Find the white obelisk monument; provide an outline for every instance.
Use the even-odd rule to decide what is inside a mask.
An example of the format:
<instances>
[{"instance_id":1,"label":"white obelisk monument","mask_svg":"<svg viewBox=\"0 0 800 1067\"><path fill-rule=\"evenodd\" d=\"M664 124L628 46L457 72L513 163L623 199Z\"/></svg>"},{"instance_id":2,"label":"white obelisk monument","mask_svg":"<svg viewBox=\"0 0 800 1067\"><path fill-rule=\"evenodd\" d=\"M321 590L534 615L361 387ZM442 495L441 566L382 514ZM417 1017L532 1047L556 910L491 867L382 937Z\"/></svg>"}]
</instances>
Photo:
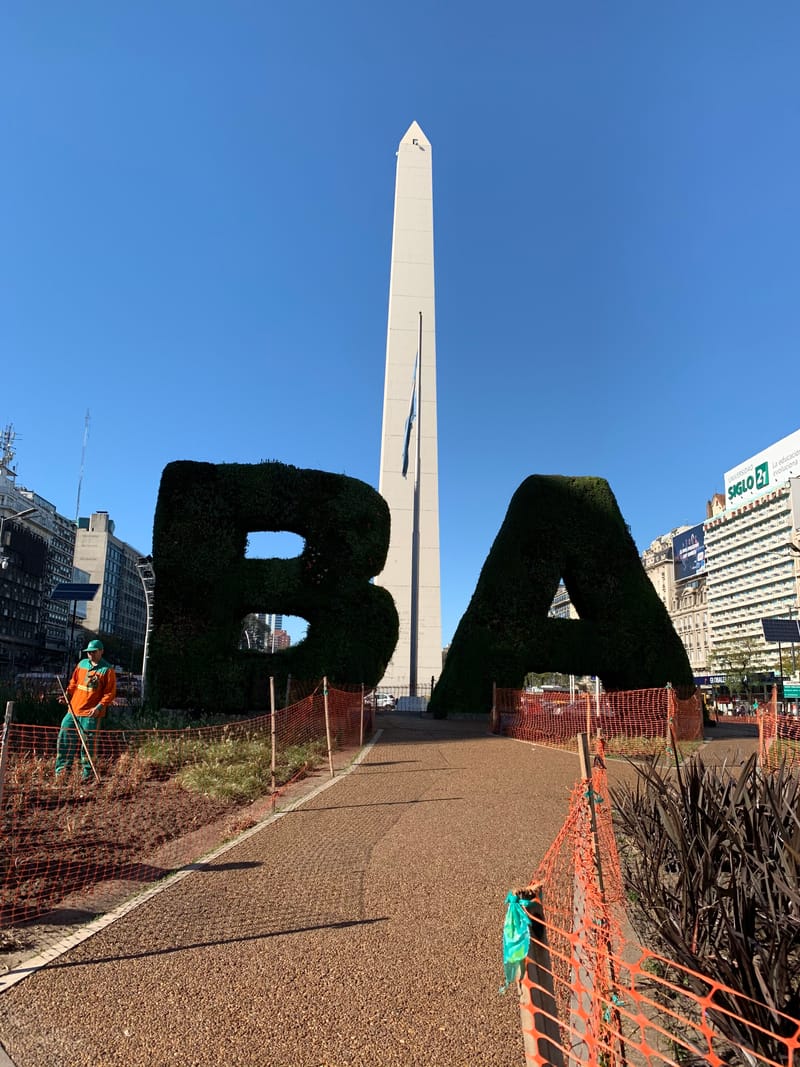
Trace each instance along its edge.
<instances>
[{"instance_id":1,"label":"white obelisk monument","mask_svg":"<svg viewBox=\"0 0 800 1067\"><path fill-rule=\"evenodd\" d=\"M411 695L426 694L432 678L438 679L442 668L439 527L432 174L431 145L415 121L398 144L389 299L379 490L389 505L391 516L391 537L386 566L375 582L390 591L396 604L400 625L398 644L382 683L386 687L407 688Z\"/></svg>"}]
</instances>

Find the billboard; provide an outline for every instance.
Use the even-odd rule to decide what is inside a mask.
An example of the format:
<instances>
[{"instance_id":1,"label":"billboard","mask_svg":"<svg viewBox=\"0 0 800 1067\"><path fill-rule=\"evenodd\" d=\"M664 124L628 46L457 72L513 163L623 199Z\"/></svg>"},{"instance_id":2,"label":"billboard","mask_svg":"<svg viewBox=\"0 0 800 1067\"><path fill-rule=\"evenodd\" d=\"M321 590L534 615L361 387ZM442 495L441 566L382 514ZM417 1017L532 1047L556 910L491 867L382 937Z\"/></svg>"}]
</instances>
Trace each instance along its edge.
<instances>
[{"instance_id":1,"label":"billboard","mask_svg":"<svg viewBox=\"0 0 800 1067\"><path fill-rule=\"evenodd\" d=\"M15 566L28 575L40 578L44 575L47 556L47 546L44 539L22 527L15 525L10 528L9 546Z\"/></svg>"},{"instance_id":2,"label":"billboard","mask_svg":"<svg viewBox=\"0 0 800 1067\"><path fill-rule=\"evenodd\" d=\"M699 524L673 537L672 542L675 581L679 582L695 577L705 571L706 563L703 525Z\"/></svg>"},{"instance_id":3,"label":"billboard","mask_svg":"<svg viewBox=\"0 0 800 1067\"><path fill-rule=\"evenodd\" d=\"M728 472L724 474L725 490L725 509L733 509L788 481L792 477L800 476L800 430L798 430Z\"/></svg>"}]
</instances>

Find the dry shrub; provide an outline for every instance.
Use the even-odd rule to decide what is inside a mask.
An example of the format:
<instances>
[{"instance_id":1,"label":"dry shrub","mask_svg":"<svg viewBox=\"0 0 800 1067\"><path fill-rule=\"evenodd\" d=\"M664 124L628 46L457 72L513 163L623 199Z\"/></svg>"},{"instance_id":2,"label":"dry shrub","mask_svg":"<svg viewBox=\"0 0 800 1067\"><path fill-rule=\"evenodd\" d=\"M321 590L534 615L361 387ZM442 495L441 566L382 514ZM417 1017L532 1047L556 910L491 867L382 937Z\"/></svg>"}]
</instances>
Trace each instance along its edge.
<instances>
[{"instance_id":1,"label":"dry shrub","mask_svg":"<svg viewBox=\"0 0 800 1067\"><path fill-rule=\"evenodd\" d=\"M740 992L743 996L715 992L713 1001L745 1021L714 1010L709 1013L721 1034L779 1063L787 1047L768 1033L791 1037L800 1011L800 781L785 764L772 773L762 773L754 755L734 775L729 768L706 767L700 759L668 772L656 759L639 768L636 786L625 784L611 790L623 869L631 904L631 919L642 941L658 953ZM696 993L706 993L706 987L695 981Z\"/></svg>"}]
</instances>

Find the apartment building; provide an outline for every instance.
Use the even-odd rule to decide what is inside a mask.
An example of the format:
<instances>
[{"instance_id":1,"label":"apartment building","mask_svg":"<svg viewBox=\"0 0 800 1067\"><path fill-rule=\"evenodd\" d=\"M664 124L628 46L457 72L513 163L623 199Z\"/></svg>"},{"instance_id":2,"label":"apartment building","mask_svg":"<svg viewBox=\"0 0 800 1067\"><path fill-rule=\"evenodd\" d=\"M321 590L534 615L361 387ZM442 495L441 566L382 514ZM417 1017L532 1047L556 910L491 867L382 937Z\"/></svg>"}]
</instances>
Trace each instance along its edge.
<instances>
[{"instance_id":1,"label":"apartment building","mask_svg":"<svg viewBox=\"0 0 800 1067\"><path fill-rule=\"evenodd\" d=\"M705 532L708 555L708 603L712 645L718 651L733 644L750 643L760 651L755 661L765 669L774 669L778 648L764 642L762 618L797 618L800 593L800 571L796 547L800 530L800 477L794 477L784 483L725 511L706 522Z\"/></svg>"},{"instance_id":2,"label":"apartment building","mask_svg":"<svg viewBox=\"0 0 800 1067\"><path fill-rule=\"evenodd\" d=\"M58 584L73 582L73 562L75 542L75 523L58 513L54 505L33 491L25 488L19 488L20 498L29 502L29 506L36 509L30 518L47 542L47 551L43 587L42 631L44 648L49 653L56 652L63 656L67 647L67 639L71 618L71 603L61 600L53 600L51 594Z\"/></svg>"},{"instance_id":3,"label":"apartment building","mask_svg":"<svg viewBox=\"0 0 800 1067\"><path fill-rule=\"evenodd\" d=\"M144 587L136 565L143 555L114 535L115 526L107 511L97 511L87 518L79 518L76 534L74 564L89 575L89 581L100 586L95 598L87 603L86 628L92 632L111 634L130 644L133 650L144 646L147 623L147 609Z\"/></svg>"},{"instance_id":4,"label":"apartment building","mask_svg":"<svg viewBox=\"0 0 800 1067\"><path fill-rule=\"evenodd\" d=\"M723 507L705 522L705 536L708 554L708 601L712 646L718 657L727 648L748 645L753 651L754 665L768 671L777 667L778 647L764 640L762 620L766 618L797 619L800 599L800 434L798 430L725 473Z\"/></svg>"},{"instance_id":5,"label":"apartment building","mask_svg":"<svg viewBox=\"0 0 800 1067\"><path fill-rule=\"evenodd\" d=\"M68 619L68 610L64 603L52 600L52 591L61 581L71 581L75 525L57 512L55 505L34 492L17 484L13 427L7 426L0 434L0 678L13 679L16 672L38 668L59 661L66 647Z\"/></svg>"}]
</instances>

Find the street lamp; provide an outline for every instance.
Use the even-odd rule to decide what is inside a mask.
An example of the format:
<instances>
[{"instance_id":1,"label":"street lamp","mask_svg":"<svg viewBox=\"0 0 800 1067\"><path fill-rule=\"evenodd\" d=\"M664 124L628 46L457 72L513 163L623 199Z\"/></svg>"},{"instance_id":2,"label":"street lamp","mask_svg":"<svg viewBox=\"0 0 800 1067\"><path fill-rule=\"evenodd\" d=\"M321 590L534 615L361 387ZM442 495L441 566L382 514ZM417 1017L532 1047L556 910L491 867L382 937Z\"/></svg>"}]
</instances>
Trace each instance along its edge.
<instances>
[{"instance_id":1,"label":"street lamp","mask_svg":"<svg viewBox=\"0 0 800 1067\"><path fill-rule=\"evenodd\" d=\"M798 599L798 586L800 586L800 553L800 545L794 539L787 543L790 558L794 557L793 559L795 591L794 591L795 599ZM791 644L792 658L792 675L795 676L796 672L795 645ZM790 620L793 616L793 608L789 607L789 612Z\"/></svg>"},{"instance_id":2,"label":"street lamp","mask_svg":"<svg viewBox=\"0 0 800 1067\"><path fill-rule=\"evenodd\" d=\"M144 589L146 609L146 625L142 664L142 701L146 696L146 685L150 638L153 625L153 606L155 587L155 575L152 556L139 557L135 565Z\"/></svg>"},{"instance_id":3,"label":"street lamp","mask_svg":"<svg viewBox=\"0 0 800 1067\"><path fill-rule=\"evenodd\" d=\"M14 520L26 517L34 513L38 510L35 506L17 512L7 516L0 516L0 569L6 570L10 563L10 559L6 554L3 534L6 521Z\"/></svg>"}]
</instances>

